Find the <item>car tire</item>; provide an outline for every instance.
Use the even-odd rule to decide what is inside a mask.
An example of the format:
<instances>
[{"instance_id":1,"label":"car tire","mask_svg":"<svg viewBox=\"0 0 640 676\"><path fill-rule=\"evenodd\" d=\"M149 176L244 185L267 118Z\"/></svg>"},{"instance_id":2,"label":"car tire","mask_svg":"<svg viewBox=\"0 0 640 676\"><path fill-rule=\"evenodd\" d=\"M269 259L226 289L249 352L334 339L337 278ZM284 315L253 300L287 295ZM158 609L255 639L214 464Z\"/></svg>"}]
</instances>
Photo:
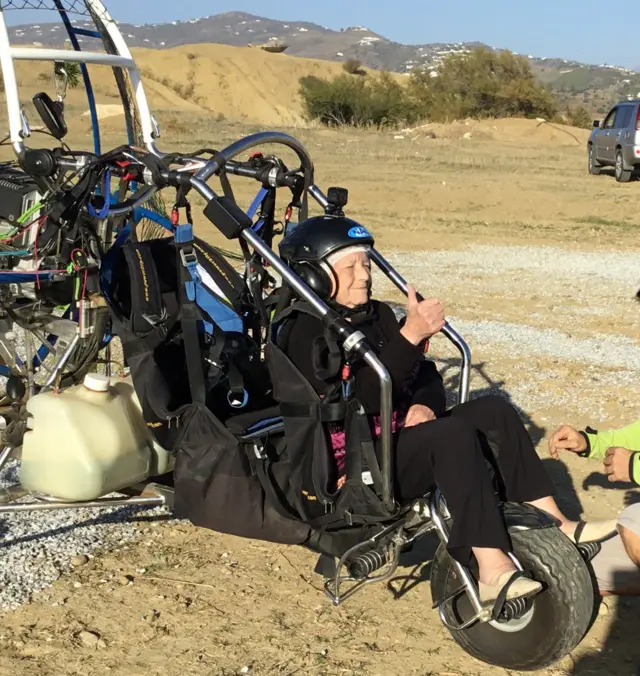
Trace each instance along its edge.
<instances>
[{"instance_id":1,"label":"car tire","mask_svg":"<svg viewBox=\"0 0 640 676\"><path fill-rule=\"evenodd\" d=\"M620 182L625 183L630 181L632 176L632 170L624 170L624 162L622 153L621 149L616 150L615 169L615 175L616 181Z\"/></svg>"},{"instance_id":2,"label":"car tire","mask_svg":"<svg viewBox=\"0 0 640 676\"><path fill-rule=\"evenodd\" d=\"M601 175L601 164L597 161L593 144L590 144L588 148L588 171L590 175Z\"/></svg>"}]
</instances>

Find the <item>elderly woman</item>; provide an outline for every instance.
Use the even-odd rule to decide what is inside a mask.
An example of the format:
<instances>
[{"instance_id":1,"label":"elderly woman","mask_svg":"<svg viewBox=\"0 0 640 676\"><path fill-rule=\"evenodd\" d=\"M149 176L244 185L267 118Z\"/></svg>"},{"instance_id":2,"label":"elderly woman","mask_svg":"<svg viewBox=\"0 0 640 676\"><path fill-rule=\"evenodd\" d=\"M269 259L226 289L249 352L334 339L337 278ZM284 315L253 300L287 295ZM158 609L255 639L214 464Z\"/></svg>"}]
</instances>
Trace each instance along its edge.
<instances>
[{"instance_id":1,"label":"elderly woman","mask_svg":"<svg viewBox=\"0 0 640 676\"><path fill-rule=\"evenodd\" d=\"M405 321L401 325L388 305L371 299L371 275L369 253L373 240L365 228L341 216L321 216L301 223L286 236L280 246L281 255L312 289L365 335L390 374L393 385L395 458L394 477L396 494L403 505L424 495L436 485L441 489L453 518L448 551L467 567L477 561L480 599L492 605L504 590L507 599L530 597L541 589L540 583L518 573L509 556L509 538L500 513L489 465L493 465L503 500L532 504L559 519L562 531L575 542L597 541L615 533L615 522L580 524L567 520L553 499L554 488L515 409L500 397L488 396L446 410L443 381L434 364L423 357L430 338L443 328L446 315L438 299L418 300L414 289L410 289ZM304 313L296 315L283 348L291 361L321 396L329 384L318 377L325 355L321 348L324 332L321 321ZM352 371L355 377L355 396L368 414L374 433L381 398L377 375L365 364L355 364ZM344 449L334 445L339 475L343 469Z\"/></svg>"}]
</instances>

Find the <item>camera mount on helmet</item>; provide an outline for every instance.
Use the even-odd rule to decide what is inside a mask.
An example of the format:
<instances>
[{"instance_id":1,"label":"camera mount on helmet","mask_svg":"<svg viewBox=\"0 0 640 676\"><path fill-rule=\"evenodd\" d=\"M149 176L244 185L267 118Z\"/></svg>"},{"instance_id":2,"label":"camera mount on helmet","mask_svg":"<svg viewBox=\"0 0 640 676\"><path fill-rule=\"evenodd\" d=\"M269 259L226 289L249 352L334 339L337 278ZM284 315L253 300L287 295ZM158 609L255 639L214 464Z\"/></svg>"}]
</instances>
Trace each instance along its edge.
<instances>
[{"instance_id":1,"label":"camera mount on helmet","mask_svg":"<svg viewBox=\"0 0 640 676\"><path fill-rule=\"evenodd\" d=\"M327 204L325 208L325 212L327 215L344 216L343 208L348 204L348 191L346 188L336 187L332 187L328 189L327 196Z\"/></svg>"}]
</instances>

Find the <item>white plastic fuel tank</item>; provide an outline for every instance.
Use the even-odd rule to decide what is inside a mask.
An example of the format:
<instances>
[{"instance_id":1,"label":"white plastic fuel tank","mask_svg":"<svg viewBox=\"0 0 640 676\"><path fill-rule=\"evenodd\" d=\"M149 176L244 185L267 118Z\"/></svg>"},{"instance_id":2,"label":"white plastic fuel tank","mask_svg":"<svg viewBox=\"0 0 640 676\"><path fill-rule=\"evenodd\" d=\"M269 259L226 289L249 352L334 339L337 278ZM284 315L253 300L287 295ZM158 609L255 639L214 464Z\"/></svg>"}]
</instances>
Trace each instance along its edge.
<instances>
[{"instance_id":1,"label":"white plastic fuel tank","mask_svg":"<svg viewBox=\"0 0 640 676\"><path fill-rule=\"evenodd\" d=\"M171 471L174 457L155 443L141 413L141 408L130 378L112 378L99 374L87 374L83 383L58 393L50 391L35 395L26 403L30 418L23 442L20 472L20 482L28 490L67 501L79 501L92 500L157 475Z\"/></svg>"}]
</instances>

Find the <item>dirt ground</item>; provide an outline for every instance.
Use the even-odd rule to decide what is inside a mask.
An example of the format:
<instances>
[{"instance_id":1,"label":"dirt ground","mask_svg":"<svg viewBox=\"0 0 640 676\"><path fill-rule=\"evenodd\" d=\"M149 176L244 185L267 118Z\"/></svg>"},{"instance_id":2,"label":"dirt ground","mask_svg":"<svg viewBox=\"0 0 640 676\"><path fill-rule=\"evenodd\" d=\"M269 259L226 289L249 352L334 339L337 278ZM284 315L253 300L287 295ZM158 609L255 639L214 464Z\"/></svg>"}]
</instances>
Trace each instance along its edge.
<instances>
[{"instance_id":1,"label":"dirt ground","mask_svg":"<svg viewBox=\"0 0 640 676\"><path fill-rule=\"evenodd\" d=\"M119 551L105 552L67 574L30 603L0 617L0 674L19 676L151 676L254 674L258 676L496 676L515 672L488 666L468 656L453 642L431 605L428 576L433 543L428 541L404 560L394 579L387 586L372 586L336 610L323 595L320 578L312 573L315 557L303 550L250 541L196 529L185 522L149 521L143 540ZM588 177L583 132L536 125L530 120L437 127L434 139L421 130L386 135L301 129L290 131L302 139L315 158L318 184L347 186L350 191L350 214L372 228L382 250L396 254L401 272L403 256L423 252L425 276L429 271L429 252L482 254L494 247L534 247L551 252L557 271L468 270L456 277L456 261L442 281L426 276L430 292L442 296L451 315L469 321L492 320L546 332L551 327L582 338L592 334L607 340L627 336L637 342L637 311L629 298L606 298L619 287L565 286L563 259L577 253L635 252L637 248L639 183L617 184L612 177ZM628 487L609 487L599 479L600 465L571 457L563 466L546 458L545 438L557 424L568 421L580 425L607 420L613 425L636 419L637 401L634 379L616 380L623 367L586 367L578 361L526 352L527 345L473 344L475 368L472 389L513 394L559 489L563 506L587 517L610 517L639 495ZM635 676L640 660L637 639L640 604L630 598L607 601L587 637L574 653L541 674L559 675ZM166 138L162 147L215 145L219 147L253 128L189 117L186 113L160 115ZM199 218L199 233L220 244L223 240ZM249 199L253 187L236 183L241 199Z\"/></svg>"}]
</instances>

